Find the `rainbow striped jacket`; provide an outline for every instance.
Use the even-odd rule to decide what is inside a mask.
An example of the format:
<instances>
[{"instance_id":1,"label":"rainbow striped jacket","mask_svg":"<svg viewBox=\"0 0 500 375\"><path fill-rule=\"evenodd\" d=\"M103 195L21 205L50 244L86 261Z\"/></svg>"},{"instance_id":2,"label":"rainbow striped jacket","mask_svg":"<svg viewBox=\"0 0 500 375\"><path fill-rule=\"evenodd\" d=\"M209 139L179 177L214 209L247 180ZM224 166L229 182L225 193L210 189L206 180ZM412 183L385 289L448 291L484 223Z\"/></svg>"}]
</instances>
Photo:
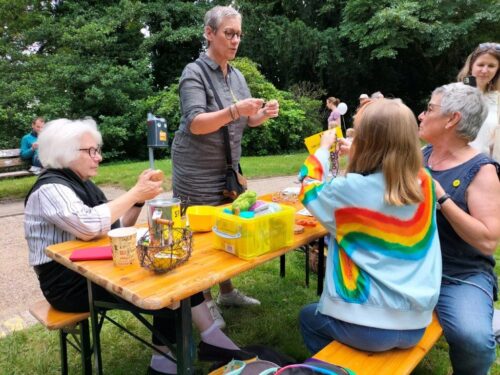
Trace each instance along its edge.
<instances>
[{"instance_id":1,"label":"rainbow striped jacket","mask_svg":"<svg viewBox=\"0 0 500 375\"><path fill-rule=\"evenodd\" d=\"M431 322L433 310L438 300L442 271L440 247L436 224L434 184L429 173L423 168L419 176L425 199L419 204L400 206L389 205L384 201L385 181L382 172L365 175L352 173L326 181L326 176L329 169L329 152L320 148L315 154L308 157L300 171L299 177L302 182L300 197L303 204L321 223L330 232L324 290L322 294L318 309L322 313L347 322L376 328L406 330L424 328Z\"/></svg>"}]
</instances>

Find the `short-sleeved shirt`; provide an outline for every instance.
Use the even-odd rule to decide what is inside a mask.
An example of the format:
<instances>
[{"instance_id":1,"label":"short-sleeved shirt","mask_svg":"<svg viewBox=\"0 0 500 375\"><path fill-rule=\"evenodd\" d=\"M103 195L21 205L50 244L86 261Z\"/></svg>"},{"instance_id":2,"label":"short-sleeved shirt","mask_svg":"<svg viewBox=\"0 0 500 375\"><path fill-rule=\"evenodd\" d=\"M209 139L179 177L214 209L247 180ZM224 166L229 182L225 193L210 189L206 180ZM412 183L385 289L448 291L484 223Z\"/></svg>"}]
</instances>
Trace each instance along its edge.
<instances>
[{"instance_id":1,"label":"short-sleeved shirt","mask_svg":"<svg viewBox=\"0 0 500 375\"><path fill-rule=\"evenodd\" d=\"M221 109L216 102L214 95L200 67L195 63L190 63L185 68L181 76L179 87L181 111L182 116L179 128L175 135L172 147L173 177L173 189L174 195L189 199L189 204L203 204L216 205L222 203L224 199L222 192L225 186L226 166L225 150L222 129L212 133L199 135L191 133L190 126L194 118L201 113L215 112ZM220 66L203 53L198 60L207 66L207 71L225 109L235 102L251 97L249 89L245 79L239 70L229 66L226 77L224 77ZM237 168L241 155L241 141L244 130L248 123L248 117L243 116L228 125L233 168Z\"/></svg>"},{"instance_id":2,"label":"short-sleeved shirt","mask_svg":"<svg viewBox=\"0 0 500 375\"><path fill-rule=\"evenodd\" d=\"M339 123L339 119L341 115L339 111L336 109L332 111L331 112L329 116L327 122L328 122L328 126L331 122Z\"/></svg>"}]
</instances>

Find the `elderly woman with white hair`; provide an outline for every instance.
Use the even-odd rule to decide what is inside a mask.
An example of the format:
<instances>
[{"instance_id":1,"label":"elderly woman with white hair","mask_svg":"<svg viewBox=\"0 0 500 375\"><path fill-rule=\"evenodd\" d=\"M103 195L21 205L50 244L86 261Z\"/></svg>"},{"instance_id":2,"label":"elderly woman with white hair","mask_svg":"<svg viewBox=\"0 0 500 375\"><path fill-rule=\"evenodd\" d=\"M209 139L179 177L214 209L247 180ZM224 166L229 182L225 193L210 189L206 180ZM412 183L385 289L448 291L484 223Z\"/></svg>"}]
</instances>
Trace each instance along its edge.
<instances>
[{"instance_id":1,"label":"elderly woman with white hair","mask_svg":"<svg viewBox=\"0 0 500 375\"><path fill-rule=\"evenodd\" d=\"M122 225L129 226L134 224L145 201L153 198L162 192L162 178L158 178L158 171L147 170L141 173L136 184L129 191L109 202L103 193L91 180L97 173L99 165L102 160L101 150L102 138L94 120L87 119L73 121L61 119L49 122L39 136L39 156L46 169L39 177L26 197L24 227L29 249L29 262L38 276L40 287L47 301L58 310L70 312L89 311L87 283L84 277L47 257L43 251L47 246L74 239L89 240L104 235L112 228ZM199 347L199 360L228 360L234 358L245 359L252 358L251 354L240 350L214 323L201 293L191 297L193 321L201 332L201 341ZM154 352L148 374L176 374L176 363L162 355ZM170 342L175 342L175 321L174 314L168 317L153 317L153 326L158 332L162 332ZM104 289L96 286L96 293L99 299L114 301L118 298ZM153 334L153 343L157 351L169 354L169 350L157 336Z\"/></svg>"},{"instance_id":2,"label":"elderly woman with white hair","mask_svg":"<svg viewBox=\"0 0 500 375\"><path fill-rule=\"evenodd\" d=\"M493 304L497 294L497 277L494 272L495 261L493 257L500 237L500 199L499 164L470 146L469 142L475 138L487 114L487 107L482 94L478 89L459 83L452 83L438 88L434 91L425 111L419 115L420 125L419 136L430 144L423 149L424 161L436 182L436 194L438 201L437 221L442 251L443 271L440 296L436 309L450 349L450 357L455 375L468 374L482 375L487 373L496 356L496 345L492 327Z\"/></svg>"}]
</instances>

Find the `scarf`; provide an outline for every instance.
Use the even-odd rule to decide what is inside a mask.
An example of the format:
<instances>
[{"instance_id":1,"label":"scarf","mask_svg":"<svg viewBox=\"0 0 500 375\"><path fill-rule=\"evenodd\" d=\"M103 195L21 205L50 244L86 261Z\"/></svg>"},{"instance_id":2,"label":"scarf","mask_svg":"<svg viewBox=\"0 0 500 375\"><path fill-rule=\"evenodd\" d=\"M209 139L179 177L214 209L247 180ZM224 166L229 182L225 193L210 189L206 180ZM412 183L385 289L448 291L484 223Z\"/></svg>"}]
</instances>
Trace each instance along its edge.
<instances>
[{"instance_id":1,"label":"scarf","mask_svg":"<svg viewBox=\"0 0 500 375\"><path fill-rule=\"evenodd\" d=\"M46 184L60 184L68 187L89 207L94 207L102 204L108 202L107 198L100 188L95 185L92 181L88 180L84 181L75 173L69 168L63 169L48 169L40 174L37 180L28 193L25 199L24 204L25 206L31 194L38 190L42 186ZM110 227L114 229L119 227L119 219Z\"/></svg>"}]
</instances>

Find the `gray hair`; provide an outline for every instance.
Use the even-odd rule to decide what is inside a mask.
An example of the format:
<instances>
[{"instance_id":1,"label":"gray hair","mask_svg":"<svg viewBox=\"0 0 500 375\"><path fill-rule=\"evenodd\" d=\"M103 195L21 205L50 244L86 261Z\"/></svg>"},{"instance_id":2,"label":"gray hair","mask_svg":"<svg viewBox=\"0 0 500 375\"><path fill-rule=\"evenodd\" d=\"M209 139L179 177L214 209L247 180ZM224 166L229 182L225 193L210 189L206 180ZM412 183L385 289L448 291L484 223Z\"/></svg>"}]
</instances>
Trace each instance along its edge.
<instances>
[{"instance_id":1,"label":"gray hair","mask_svg":"<svg viewBox=\"0 0 500 375\"><path fill-rule=\"evenodd\" d=\"M84 134L90 134L98 144L102 144L102 137L97 128L96 122L90 118L86 118L78 120L71 120L63 118L48 122L43 129L38 137L39 153L39 157L41 162L44 167L57 169L68 168L71 162L78 157L81 139Z\"/></svg>"},{"instance_id":2,"label":"gray hair","mask_svg":"<svg viewBox=\"0 0 500 375\"><path fill-rule=\"evenodd\" d=\"M483 94L476 88L459 82L445 85L437 88L433 91L432 95L442 95L441 104L441 113L446 114L457 112L461 113L461 118L456 128L457 134L462 137L470 141L475 139L488 114L488 109Z\"/></svg>"},{"instance_id":3,"label":"gray hair","mask_svg":"<svg viewBox=\"0 0 500 375\"><path fill-rule=\"evenodd\" d=\"M242 18L241 14L235 9L231 6L215 6L206 12L204 19L204 26L209 27L215 32L218 28L224 18L231 17L237 17ZM207 46L209 46L209 42L206 40Z\"/></svg>"}]
</instances>

